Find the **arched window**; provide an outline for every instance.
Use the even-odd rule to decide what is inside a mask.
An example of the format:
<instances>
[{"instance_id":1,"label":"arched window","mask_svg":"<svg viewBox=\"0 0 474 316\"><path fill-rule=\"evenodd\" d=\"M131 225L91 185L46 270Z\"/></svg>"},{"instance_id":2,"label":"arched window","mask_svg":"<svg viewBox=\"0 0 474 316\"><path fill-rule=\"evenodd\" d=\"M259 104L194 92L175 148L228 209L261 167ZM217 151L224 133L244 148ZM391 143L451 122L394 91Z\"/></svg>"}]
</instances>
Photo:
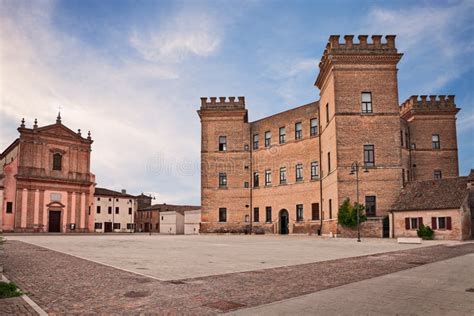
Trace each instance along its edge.
<instances>
[{"instance_id":1,"label":"arched window","mask_svg":"<svg viewBox=\"0 0 474 316\"><path fill-rule=\"evenodd\" d=\"M62 165L62 155L60 153L57 153L53 154L53 170L59 170L60 172Z\"/></svg>"}]
</instances>

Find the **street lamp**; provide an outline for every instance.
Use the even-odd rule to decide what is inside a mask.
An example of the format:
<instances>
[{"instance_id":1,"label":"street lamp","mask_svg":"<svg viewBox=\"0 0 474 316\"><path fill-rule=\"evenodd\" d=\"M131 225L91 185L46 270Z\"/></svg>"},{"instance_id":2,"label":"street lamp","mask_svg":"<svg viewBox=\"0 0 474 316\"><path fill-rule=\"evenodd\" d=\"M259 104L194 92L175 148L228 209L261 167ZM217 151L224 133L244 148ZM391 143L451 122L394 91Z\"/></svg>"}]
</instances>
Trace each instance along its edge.
<instances>
[{"instance_id":1,"label":"street lamp","mask_svg":"<svg viewBox=\"0 0 474 316\"><path fill-rule=\"evenodd\" d=\"M350 175L356 175L356 192L357 208L359 204L359 169L363 168L365 173L369 172L368 171L367 166L363 165L357 161L354 161L351 166L351 170ZM361 243L360 234L360 217L359 210L358 208L356 209L357 213L357 241Z\"/></svg>"}]
</instances>

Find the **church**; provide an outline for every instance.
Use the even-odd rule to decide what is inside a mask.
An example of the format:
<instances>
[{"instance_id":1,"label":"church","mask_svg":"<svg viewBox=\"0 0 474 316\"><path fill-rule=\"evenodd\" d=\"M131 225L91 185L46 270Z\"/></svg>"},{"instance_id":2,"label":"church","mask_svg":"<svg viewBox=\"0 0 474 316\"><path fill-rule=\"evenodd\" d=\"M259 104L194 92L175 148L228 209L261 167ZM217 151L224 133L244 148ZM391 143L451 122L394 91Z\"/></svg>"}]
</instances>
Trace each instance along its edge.
<instances>
[{"instance_id":1,"label":"church","mask_svg":"<svg viewBox=\"0 0 474 316\"><path fill-rule=\"evenodd\" d=\"M75 132L63 125L59 112L55 124L39 127L36 118L32 127L27 127L23 118L18 129L19 137L0 154L0 202L1 208L0 226L4 232L88 232L93 231L94 220L91 214L95 185L95 175L90 171L91 159L91 146L93 142L89 131L86 137L81 134L81 130Z\"/></svg>"}]
</instances>

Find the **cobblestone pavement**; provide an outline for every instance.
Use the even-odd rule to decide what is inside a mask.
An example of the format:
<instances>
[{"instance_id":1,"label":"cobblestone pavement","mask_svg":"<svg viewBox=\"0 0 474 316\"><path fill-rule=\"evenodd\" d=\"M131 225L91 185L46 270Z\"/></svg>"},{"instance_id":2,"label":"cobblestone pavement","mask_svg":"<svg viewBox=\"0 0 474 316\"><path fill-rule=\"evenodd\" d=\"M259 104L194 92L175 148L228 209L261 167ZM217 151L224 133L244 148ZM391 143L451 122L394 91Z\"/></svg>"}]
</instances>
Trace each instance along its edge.
<instances>
[{"instance_id":1,"label":"cobblestone pavement","mask_svg":"<svg viewBox=\"0 0 474 316\"><path fill-rule=\"evenodd\" d=\"M10 298L0 299L0 315L37 315L37 314L33 308L31 308L29 304L24 300L20 297L12 297L14 298Z\"/></svg>"},{"instance_id":2,"label":"cobblestone pavement","mask_svg":"<svg viewBox=\"0 0 474 316\"><path fill-rule=\"evenodd\" d=\"M467 254L474 253L474 243L467 243L453 246L442 245L357 257L261 270L171 281L160 281L36 246L16 241L7 241L4 245L5 252L3 258L4 273L22 289L28 293L29 297L50 314L78 313L153 314L186 314L191 315L214 314L268 303L319 291L407 269L434 262Z\"/></svg>"}]
</instances>

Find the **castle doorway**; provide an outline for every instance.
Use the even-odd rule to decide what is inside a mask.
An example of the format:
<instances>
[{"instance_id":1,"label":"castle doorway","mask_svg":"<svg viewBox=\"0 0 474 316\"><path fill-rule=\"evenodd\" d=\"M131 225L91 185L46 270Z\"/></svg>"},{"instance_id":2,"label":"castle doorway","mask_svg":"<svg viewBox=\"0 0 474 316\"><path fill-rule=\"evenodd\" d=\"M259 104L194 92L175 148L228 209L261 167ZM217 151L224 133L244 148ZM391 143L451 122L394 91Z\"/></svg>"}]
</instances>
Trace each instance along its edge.
<instances>
[{"instance_id":1,"label":"castle doorway","mask_svg":"<svg viewBox=\"0 0 474 316\"><path fill-rule=\"evenodd\" d=\"M50 210L49 213L49 219L48 232L61 232L61 211L57 210Z\"/></svg>"},{"instance_id":2,"label":"castle doorway","mask_svg":"<svg viewBox=\"0 0 474 316\"><path fill-rule=\"evenodd\" d=\"M279 233L282 234L287 234L289 233L288 229L289 217L288 211L286 209L282 209L279 214Z\"/></svg>"}]
</instances>

